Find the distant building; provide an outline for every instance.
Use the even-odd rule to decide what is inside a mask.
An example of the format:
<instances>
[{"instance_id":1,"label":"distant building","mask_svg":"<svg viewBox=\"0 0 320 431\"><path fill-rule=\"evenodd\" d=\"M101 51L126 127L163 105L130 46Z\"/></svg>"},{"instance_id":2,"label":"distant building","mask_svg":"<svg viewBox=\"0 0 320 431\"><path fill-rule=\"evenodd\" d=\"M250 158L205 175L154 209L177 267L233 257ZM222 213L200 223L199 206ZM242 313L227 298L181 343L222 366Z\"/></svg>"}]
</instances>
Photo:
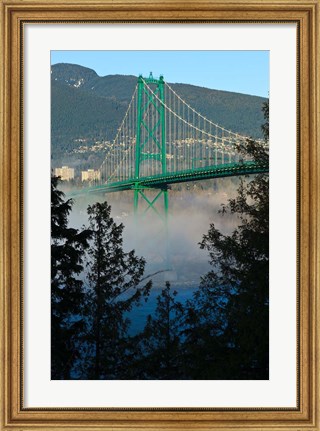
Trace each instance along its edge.
<instances>
[{"instance_id":1,"label":"distant building","mask_svg":"<svg viewBox=\"0 0 320 431\"><path fill-rule=\"evenodd\" d=\"M89 181L100 180L100 171L98 170L96 171L92 169L88 169L87 171L82 171L81 174L81 180L84 181Z\"/></svg>"},{"instance_id":2,"label":"distant building","mask_svg":"<svg viewBox=\"0 0 320 431\"><path fill-rule=\"evenodd\" d=\"M68 181L74 179L74 169L67 166L64 166L60 168L55 168L55 176L60 176L63 181Z\"/></svg>"}]
</instances>

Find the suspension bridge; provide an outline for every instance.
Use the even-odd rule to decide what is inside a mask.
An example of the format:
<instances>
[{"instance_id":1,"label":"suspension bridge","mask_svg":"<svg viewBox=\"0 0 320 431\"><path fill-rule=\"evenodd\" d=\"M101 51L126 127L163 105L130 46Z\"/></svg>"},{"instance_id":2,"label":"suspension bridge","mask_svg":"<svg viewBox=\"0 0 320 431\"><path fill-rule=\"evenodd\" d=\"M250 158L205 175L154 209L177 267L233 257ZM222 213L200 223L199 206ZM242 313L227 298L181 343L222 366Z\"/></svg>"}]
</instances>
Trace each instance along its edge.
<instances>
[{"instance_id":1,"label":"suspension bridge","mask_svg":"<svg viewBox=\"0 0 320 431\"><path fill-rule=\"evenodd\" d=\"M136 221L135 236L140 243L151 241L152 251L163 249L161 245L155 247L154 239L158 236L164 243L164 253L160 253L164 259L167 268L171 268L168 226L169 200L169 191L172 184L205 180L214 178L256 174L268 172L269 167L266 161L258 162L240 153L239 149L249 138L220 126L197 111L184 100L161 76L157 79L150 73L149 78L139 77L130 102L113 142L109 147L95 179L88 187L78 191L74 194L121 192L127 190L133 191L134 216ZM152 220L152 233L145 231L145 224L141 222L150 210L157 215ZM156 235L159 221L162 227Z\"/></svg>"},{"instance_id":2,"label":"suspension bridge","mask_svg":"<svg viewBox=\"0 0 320 431\"><path fill-rule=\"evenodd\" d=\"M98 173L98 180L83 192L102 192L106 193L133 190L134 194L134 213L138 215L139 201L143 200L146 205L144 213L151 208L161 217L167 220L169 204L168 194L171 184L223 177L263 173L268 171L268 163L255 161L241 155L238 150L242 142L246 142L247 137L226 129L210 120L197 111L178 95L161 75L158 80L151 75L146 78L139 76L132 98L112 145L107 153ZM163 197L163 215L156 208L156 202ZM156 191L154 198L147 197L146 190Z\"/></svg>"}]
</instances>

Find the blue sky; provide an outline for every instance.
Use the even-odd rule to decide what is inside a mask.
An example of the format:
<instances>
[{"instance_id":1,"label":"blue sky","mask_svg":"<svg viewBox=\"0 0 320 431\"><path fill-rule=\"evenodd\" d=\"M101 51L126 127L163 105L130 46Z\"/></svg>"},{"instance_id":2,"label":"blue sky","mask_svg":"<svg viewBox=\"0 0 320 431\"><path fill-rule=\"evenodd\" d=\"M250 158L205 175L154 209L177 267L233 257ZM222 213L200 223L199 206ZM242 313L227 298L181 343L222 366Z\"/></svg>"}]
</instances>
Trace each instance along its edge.
<instances>
[{"instance_id":1,"label":"blue sky","mask_svg":"<svg viewBox=\"0 0 320 431\"><path fill-rule=\"evenodd\" d=\"M51 64L62 63L69 63L78 64L95 70L99 76L116 74L148 76L151 71L156 78L162 74L168 83L186 83L214 89L237 92L265 97L269 97L269 51L51 51Z\"/></svg>"}]
</instances>

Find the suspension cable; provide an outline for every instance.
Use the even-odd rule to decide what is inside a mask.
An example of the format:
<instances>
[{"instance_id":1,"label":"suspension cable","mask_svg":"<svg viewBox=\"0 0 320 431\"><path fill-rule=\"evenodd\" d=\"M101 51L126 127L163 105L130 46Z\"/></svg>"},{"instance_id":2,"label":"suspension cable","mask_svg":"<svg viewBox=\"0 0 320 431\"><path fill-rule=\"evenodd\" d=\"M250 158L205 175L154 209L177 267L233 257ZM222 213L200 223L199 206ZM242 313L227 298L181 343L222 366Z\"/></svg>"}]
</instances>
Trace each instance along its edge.
<instances>
[{"instance_id":1,"label":"suspension cable","mask_svg":"<svg viewBox=\"0 0 320 431\"><path fill-rule=\"evenodd\" d=\"M216 138L216 136L212 135L209 133L200 129L200 128L195 126L184 119L164 103L152 90L144 80L143 81L145 85L155 98L173 115L181 121L188 125L188 126L196 131L211 137L212 138ZM243 140L248 139L248 138L232 133L236 136L238 140ZM196 115L200 115L202 117L198 112L194 110L190 107L191 111L192 109ZM226 130L221 127L216 125L213 123L211 123L222 130Z\"/></svg>"},{"instance_id":2,"label":"suspension cable","mask_svg":"<svg viewBox=\"0 0 320 431\"><path fill-rule=\"evenodd\" d=\"M241 135L237 133L231 131L227 129L222 127L215 123L205 117L200 113L193 108L172 89L169 84L165 82L165 84L175 96L191 110L195 112L194 113L201 117L204 121L206 121L210 124L218 128L223 131L227 132L238 138L243 139L249 139L249 137Z\"/></svg>"}]
</instances>

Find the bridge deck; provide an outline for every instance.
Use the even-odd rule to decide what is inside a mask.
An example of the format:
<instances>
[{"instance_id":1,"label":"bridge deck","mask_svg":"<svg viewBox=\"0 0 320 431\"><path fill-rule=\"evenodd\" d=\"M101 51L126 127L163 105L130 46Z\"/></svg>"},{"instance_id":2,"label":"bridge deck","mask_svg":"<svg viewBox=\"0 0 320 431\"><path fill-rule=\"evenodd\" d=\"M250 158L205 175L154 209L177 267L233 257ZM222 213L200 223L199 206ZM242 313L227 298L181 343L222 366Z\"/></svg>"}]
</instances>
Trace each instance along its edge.
<instances>
[{"instance_id":1,"label":"bridge deck","mask_svg":"<svg viewBox=\"0 0 320 431\"><path fill-rule=\"evenodd\" d=\"M132 178L127 180L97 185L79 190L74 194L97 193L101 192L108 193L126 190L131 190L138 187L147 188L165 188L171 184L225 177L246 175L263 173L267 173L269 169L268 163L258 163L250 161L233 164L224 164L216 166L180 171L173 173L160 174L148 177L141 177L138 179Z\"/></svg>"}]
</instances>

